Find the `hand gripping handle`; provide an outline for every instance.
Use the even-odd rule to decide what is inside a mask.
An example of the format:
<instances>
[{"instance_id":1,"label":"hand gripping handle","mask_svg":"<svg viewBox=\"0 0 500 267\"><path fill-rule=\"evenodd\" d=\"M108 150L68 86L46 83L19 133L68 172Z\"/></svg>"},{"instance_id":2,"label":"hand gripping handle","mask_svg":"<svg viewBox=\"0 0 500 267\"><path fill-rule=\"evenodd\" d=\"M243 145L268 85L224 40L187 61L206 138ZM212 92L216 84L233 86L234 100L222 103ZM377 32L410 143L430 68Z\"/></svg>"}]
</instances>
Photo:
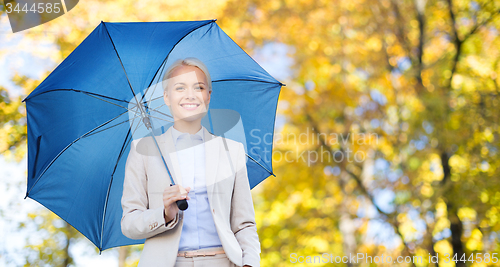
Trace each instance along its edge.
<instances>
[{"instance_id":1,"label":"hand gripping handle","mask_svg":"<svg viewBox=\"0 0 500 267\"><path fill-rule=\"evenodd\" d=\"M179 209L180 210L184 211L185 210L188 208L188 203L186 199L184 199L176 201L176 203ZM173 186L173 184L170 184L170 186Z\"/></svg>"}]
</instances>

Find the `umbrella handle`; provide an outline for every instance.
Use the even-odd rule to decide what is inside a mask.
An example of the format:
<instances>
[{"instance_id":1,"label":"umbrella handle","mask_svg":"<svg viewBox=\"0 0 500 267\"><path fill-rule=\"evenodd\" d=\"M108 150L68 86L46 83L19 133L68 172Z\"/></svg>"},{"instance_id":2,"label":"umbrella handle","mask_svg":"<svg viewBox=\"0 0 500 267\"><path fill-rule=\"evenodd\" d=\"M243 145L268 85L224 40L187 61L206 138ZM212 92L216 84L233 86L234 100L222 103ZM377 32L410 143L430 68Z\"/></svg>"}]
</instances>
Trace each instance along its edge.
<instances>
[{"instance_id":1,"label":"umbrella handle","mask_svg":"<svg viewBox=\"0 0 500 267\"><path fill-rule=\"evenodd\" d=\"M180 210L184 211L185 210L188 208L188 203L186 199L184 199L176 201L176 203L179 209Z\"/></svg>"},{"instance_id":2,"label":"umbrella handle","mask_svg":"<svg viewBox=\"0 0 500 267\"><path fill-rule=\"evenodd\" d=\"M186 199L183 199L176 201L176 203L179 209L180 210L184 211L185 210L188 208L188 203ZM170 184L170 186L173 186L173 184Z\"/></svg>"},{"instance_id":3,"label":"umbrella handle","mask_svg":"<svg viewBox=\"0 0 500 267\"><path fill-rule=\"evenodd\" d=\"M180 210L187 210L188 204L187 205L187 200L183 199L179 200L178 199L175 203ZM173 184L170 184L170 186L173 186Z\"/></svg>"}]
</instances>

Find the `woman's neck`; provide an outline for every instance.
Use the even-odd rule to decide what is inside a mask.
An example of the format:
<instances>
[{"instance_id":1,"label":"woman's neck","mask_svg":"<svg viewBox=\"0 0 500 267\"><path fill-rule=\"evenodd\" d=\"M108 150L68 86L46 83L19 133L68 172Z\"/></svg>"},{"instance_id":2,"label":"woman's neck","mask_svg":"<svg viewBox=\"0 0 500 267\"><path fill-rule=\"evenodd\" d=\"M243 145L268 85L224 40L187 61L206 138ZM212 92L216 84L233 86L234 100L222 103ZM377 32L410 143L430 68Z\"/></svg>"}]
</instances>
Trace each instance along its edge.
<instances>
[{"instance_id":1,"label":"woman's neck","mask_svg":"<svg viewBox=\"0 0 500 267\"><path fill-rule=\"evenodd\" d=\"M193 121L175 120L173 127L177 130L184 133L194 134L198 132L201 128L201 120Z\"/></svg>"}]
</instances>

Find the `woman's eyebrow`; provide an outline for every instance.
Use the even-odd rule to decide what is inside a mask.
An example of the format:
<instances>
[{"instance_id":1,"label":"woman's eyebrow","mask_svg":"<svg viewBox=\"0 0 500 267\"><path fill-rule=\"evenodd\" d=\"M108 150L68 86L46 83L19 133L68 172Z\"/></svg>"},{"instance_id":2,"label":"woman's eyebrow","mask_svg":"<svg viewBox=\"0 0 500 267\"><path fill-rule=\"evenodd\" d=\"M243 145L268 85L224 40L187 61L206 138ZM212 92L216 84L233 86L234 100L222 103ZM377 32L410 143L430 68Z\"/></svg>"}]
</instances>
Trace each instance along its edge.
<instances>
[{"instance_id":1,"label":"woman's eyebrow","mask_svg":"<svg viewBox=\"0 0 500 267\"><path fill-rule=\"evenodd\" d=\"M186 85L186 83L182 82L178 82L176 83L175 82L173 86L177 85L177 84ZM203 82L198 82L193 84L200 84L205 85L205 83Z\"/></svg>"}]
</instances>

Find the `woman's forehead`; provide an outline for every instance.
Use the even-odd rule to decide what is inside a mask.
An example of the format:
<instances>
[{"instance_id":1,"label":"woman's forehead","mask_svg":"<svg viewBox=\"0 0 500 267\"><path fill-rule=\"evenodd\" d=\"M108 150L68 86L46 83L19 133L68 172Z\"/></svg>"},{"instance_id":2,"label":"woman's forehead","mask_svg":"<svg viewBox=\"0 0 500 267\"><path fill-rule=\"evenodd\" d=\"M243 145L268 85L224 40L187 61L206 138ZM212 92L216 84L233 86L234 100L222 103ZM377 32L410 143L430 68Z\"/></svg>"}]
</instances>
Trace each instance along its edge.
<instances>
[{"instance_id":1,"label":"woman's forehead","mask_svg":"<svg viewBox=\"0 0 500 267\"><path fill-rule=\"evenodd\" d=\"M202 78L200 80L199 73L197 76L197 73L193 71L189 71L191 72L183 73L169 79L168 78L168 83L171 87L177 84L185 84L189 85L194 84L200 84L198 83L206 84L206 79Z\"/></svg>"},{"instance_id":2,"label":"woman's forehead","mask_svg":"<svg viewBox=\"0 0 500 267\"><path fill-rule=\"evenodd\" d=\"M171 77L168 79L198 79L201 81L206 81L206 76L204 72L200 69L198 67L192 66L188 66L182 65L174 70L172 73Z\"/></svg>"}]
</instances>

